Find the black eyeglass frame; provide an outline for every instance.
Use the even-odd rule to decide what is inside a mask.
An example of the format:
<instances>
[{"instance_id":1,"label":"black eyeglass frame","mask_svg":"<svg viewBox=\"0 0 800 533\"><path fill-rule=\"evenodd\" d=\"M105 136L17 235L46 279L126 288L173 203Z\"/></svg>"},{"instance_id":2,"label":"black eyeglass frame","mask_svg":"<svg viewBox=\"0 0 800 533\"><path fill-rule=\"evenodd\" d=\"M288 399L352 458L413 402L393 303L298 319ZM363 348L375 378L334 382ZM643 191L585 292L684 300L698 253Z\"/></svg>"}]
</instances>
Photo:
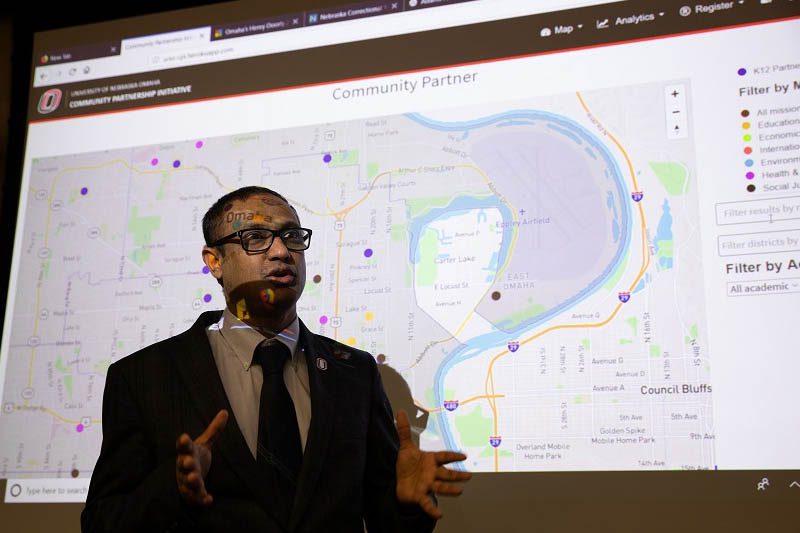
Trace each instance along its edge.
<instances>
[{"instance_id":1,"label":"black eyeglass frame","mask_svg":"<svg viewBox=\"0 0 800 533\"><path fill-rule=\"evenodd\" d=\"M214 242L209 244L210 247L215 247L226 243L235 237L239 237L239 243L246 252L263 252L268 250L274 242L276 237L279 237L288 250L293 251L302 251L307 250L310 246L312 231L311 229L298 227L292 227L279 230L273 230L266 228L250 228L242 229L221 238ZM243 237L242 239L243 234L252 231L259 231L271 233L272 237L266 247L258 249L248 249L245 245ZM284 237L288 232L300 230L305 231L304 248L294 248L289 245Z\"/></svg>"}]
</instances>

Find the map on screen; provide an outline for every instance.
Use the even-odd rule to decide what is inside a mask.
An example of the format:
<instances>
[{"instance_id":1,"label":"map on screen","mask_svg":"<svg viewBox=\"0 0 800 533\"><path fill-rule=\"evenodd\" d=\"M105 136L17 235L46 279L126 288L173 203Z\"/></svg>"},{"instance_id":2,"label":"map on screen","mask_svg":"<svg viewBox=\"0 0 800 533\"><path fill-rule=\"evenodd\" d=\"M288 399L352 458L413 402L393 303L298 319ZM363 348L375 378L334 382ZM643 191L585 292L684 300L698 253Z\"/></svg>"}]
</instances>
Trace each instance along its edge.
<instances>
[{"instance_id":1,"label":"map on screen","mask_svg":"<svg viewBox=\"0 0 800 533\"><path fill-rule=\"evenodd\" d=\"M462 449L469 457L464 466L472 471L714 469L714 430L706 330L692 124L687 122L691 88L687 79L655 83L323 124L33 160L25 202L21 263L2 402L0 468L10 476L90 476L100 448L102 394L107 366L136 350L189 328L200 312L224 307L222 291L201 261L201 217L218 197L241 186L259 184L283 193L297 209L303 226L314 230L307 260L307 282L297 312L310 329L371 353L406 379L417 407L429 413L421 447ZM232 220L241 229L253 222Z\"/></svg>"}]
</instances>

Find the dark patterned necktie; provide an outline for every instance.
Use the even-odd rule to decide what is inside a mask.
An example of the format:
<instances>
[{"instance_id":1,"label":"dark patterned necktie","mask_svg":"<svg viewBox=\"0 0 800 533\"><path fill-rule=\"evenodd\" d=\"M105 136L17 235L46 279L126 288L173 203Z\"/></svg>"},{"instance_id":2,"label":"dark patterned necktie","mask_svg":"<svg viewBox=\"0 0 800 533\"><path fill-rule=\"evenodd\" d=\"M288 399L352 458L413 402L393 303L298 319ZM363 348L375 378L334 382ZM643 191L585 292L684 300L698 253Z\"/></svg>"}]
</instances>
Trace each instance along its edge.
<instances>
[{"instance_id":1,"label":"dark patterned necktie","mask_svg":"<svg viewBox=\"0 0 800 533\"><path fill-rule=\"evenodd\" d=\"M257 452L257 462L268 482L274 483L278 492L285 497L284 502L287 521L293 502L302 460L302 450L295 408L284 382L283 369L290 356L289 349L283 343L274 340L262 342L255 348L253 362L261 365L264 377L260 398Z\"/></svg>"}]
</instances>

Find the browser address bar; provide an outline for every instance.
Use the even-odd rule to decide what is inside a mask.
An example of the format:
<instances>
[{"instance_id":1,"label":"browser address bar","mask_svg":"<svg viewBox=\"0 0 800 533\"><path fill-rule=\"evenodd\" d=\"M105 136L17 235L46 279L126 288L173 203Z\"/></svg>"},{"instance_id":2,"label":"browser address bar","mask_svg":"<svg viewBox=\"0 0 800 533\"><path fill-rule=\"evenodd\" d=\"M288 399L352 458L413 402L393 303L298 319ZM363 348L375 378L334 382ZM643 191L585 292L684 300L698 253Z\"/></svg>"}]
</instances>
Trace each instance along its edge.
<instances>
[{"instance_id":1,"label":"browser address bar","mask_svg":"<svg viewBox=\"0 0 800 533\"><path fill-rule=\"evenodd\" d=\"M528 0L483 0L479 2L468 2L431 9L407 11L387 15L385 24L376 24L373 18L364 18L274 32L210 41L211 26L145 37L126 39L123 43L123 53L115 57L107 57L81 62L79 72L75 66L65 64L41 65L35 68L34 88L56 84L70 76L70 81L85 81L206 63L244 58L412 33L553 11L600 4L623 2L628 0L539 0L535 3Z\"/></svg>"},{"instance_id":2,"label":"browser address bar","mask_svg":"<svg viewBox=\"0 0 800 533\"><path fill-rule=\"evenodd\" d=\"M211 42L205 45L173 52L165 52L150 55L149 67L164 68L242 58L365 40L500 19L597 4L622 2L626 0L544 0L534 3L524 0L485 0L485 2L468 3L446 6L447 17L431 16L427 10L392 13L390 24L375 24L372 19L358 19L316 26L309 26L271 33L258 34Z\"/></svg>"},{"instance_id":3,"label":"browser address bar","mask_svg":"<svg viewBox=\"0 0 800 533\"><path fill-rule=\"evenodd\" d=\"M161 66L168 68L201 63L220 61L244 56L237 56L237 48L226 43L225 46L215 47L202 47L188 50L184 50L159 54L155 54L150 57L150 64L154 66Z\"/></svg>"}]
</instances>

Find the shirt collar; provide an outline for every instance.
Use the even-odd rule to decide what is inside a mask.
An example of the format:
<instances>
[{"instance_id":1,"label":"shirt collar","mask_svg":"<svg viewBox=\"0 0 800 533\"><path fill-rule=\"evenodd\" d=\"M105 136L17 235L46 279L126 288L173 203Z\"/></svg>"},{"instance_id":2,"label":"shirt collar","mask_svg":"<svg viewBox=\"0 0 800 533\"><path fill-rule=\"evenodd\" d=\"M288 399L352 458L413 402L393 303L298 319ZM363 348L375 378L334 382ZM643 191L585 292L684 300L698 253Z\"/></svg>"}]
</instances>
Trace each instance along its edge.
<instances>
[{"instance_id":1,"label":"shirt collar","mask_svg":"<svg viewBox=\"0 0 800 533\"><path fill-rule=\"evenodd\" d=\"M235 355L246 369L250 367L256 346L267 338L257 330L240 320L232 313L226 307L219 321L208 329L217 329L229 344ZM299 320L296 316L292 323L272 338L287 346L293 359L295 358L299 334Z\"/></svg>"}]
</instances>

